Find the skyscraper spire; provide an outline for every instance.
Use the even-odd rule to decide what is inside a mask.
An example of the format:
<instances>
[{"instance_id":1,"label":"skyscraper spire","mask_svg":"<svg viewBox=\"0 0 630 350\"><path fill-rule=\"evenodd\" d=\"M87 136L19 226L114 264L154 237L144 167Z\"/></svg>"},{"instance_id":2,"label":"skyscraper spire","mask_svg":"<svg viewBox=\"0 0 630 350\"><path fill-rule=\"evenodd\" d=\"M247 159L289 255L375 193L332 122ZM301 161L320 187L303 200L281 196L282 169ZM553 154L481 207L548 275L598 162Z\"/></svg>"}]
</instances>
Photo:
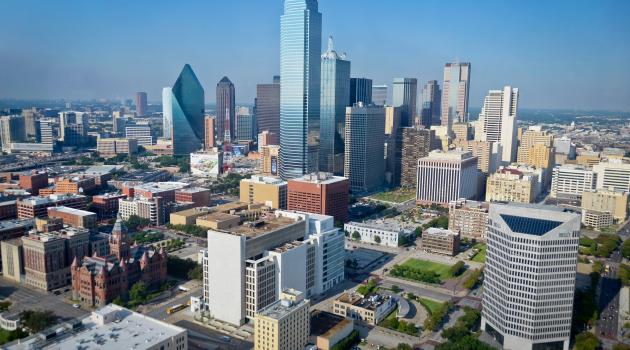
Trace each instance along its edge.
<instances>
[{"instance_id":1,"label":"skyscraper spire","mask_svg":"<svg viewBox=\"0 0 630 350\"><path fill-rule=\"evenodd\" d=\"M326 51L331 52L334 50L333 37L331 34L328 39L328 50Z\"/></svg>"}]
</instances>

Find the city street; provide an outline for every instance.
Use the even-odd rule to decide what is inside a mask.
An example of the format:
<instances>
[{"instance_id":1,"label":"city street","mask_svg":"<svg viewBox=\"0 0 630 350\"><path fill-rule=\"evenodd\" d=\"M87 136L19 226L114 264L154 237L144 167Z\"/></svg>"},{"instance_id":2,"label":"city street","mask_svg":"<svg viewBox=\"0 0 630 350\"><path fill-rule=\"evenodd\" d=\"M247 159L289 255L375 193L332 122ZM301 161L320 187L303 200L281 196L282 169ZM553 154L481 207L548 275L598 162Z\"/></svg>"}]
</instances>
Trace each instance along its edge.
<instances>
[{"instance_id":1,"label":"city street","mask_svg":"<svg viewBox=\"0 0 630 350\"><path fill-rule=\"evenodd\" d=\"M621 281L617 278L618 268L618 264L621 260L621 256L618 250L606 261L609 266L609 272L602 275L601 288L598 305L600 312L600 318L597 323L597 336L611 340L617 340L618 336L618 323L619 301L619 294L621 287Z\"/></svg>"},{"instance_id":2,"label":"city street","mask_svg":"<svg viewBox=\"0 0 630 350\"><path fill-rule=\"evenodd\" d=\"M221 333L187 320L182 320L173 324L188 330L188 335L189 349L197 350L245 350L253 348L253 344L250 342L231 337L228 337Z\"/></svg>"}]
</instances>

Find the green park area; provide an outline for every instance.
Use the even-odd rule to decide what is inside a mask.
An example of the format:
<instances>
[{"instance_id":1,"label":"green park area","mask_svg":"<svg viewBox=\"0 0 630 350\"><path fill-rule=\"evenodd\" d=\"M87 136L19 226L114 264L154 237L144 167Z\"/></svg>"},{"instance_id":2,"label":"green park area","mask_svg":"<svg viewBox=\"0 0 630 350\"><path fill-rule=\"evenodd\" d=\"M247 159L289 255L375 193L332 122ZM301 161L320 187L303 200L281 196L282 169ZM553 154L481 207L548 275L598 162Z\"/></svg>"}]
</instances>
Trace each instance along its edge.
<instances>
[{"instance_id":1,"label":"green park area","mask_svg":"<svg viewBox=\"0 0 630 350\"><path fill-rule=\"evenodd\" d=\"M381 192L373 195L370 198L381 201L389 202L394 203L402 203L411 200L415 198L415 189L407 189L399 188L394 190L385 192Z\"/></svg>"},{"instance_id":2,"label":"green park area","mask_svg":"<svg viewBox=\"0 0 630 350\"><path fill-rule=\"evenodd\" d=\"M460 261L453 265L449 265L425 260L410 258L405 261L402 265L394 265L390 272L392 276L426 283L439 284L447 279L459 276L465 271L465 264Z\"/></svg>"},{"instance_id":3,"label":"green park area","mask_svg":"<svg viewBox=\"0 0 630 350\"><path fill-rule=\"evenodd\" d=\"M477 249L478 251L473 257L471 260L475 262L484 263L485 263L487 246L482 243L478 243L473 246L473 249Z\"/></svg>"},{"instance_id":4,"label":"green park area","mask_svg":"<svg viewBox=\"0 0 630 350\"><path fill-rule=\"evenodd\" d=\"M421 305L425 307L425 309L430 313L428 314L433 314L442 307L443 303L431 299L425 298L419 298L419 301Z\"/></svg>"}]
</instances>

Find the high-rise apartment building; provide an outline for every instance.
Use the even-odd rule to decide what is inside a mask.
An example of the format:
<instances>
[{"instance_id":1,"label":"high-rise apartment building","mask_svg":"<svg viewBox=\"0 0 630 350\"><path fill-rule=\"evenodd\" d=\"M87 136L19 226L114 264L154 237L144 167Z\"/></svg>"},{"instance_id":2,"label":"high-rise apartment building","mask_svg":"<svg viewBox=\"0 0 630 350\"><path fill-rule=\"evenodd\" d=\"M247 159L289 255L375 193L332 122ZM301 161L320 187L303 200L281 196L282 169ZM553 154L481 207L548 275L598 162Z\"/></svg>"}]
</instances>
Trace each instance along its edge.
<instances>
[{"instance_id":1,"label":"high-rise apartment building","mask_svg":"<svg viewBox=\"0 0 630 350\"><path fill-rule=\"evenodd\" d=\"M597 181L597 177L594 171L588 169L582 165L570 164L559 166L557 166L553 169L550 196L556 198L563 198L576 199L581 198L584 191L595 189Z\"/></svg>"},{"instance_id":2,"label":"high-rise apartment building","mask_svg":"<svg viewBox=\"0 0 630 350\"><path fill-rule=\"evenodd\" d=\"M431 130L418 127L406 127L402 129L402 149L400 186L408 188L415 188L417 181L417 174L418 160L427 156L431 150L431 143L435 133Z\"/></svg>"},{"instance_id":3,"label":"high-rise apartment building","mask_svg":"<svg viewBox=\"0 0 630 350\"><path fill-rule=\"evenodd\" d=\"M430 128L432 126L436 126L441 124L440 118L441 118L440 110L441 106L441 90L437 80L429 80L424 86L422 90L422 102L420 123L426 128Z\"/></svg>"},{"instance_id":4,"label":"high-rise apartment building","mask_svg":"<svg viewBox=\"0 0 630 350\"><path fill-rule=\"evenodd\" d=\"M596 188L614 188L615 190L630 191L630 164L623 163L618 161L612 162L601 162L598 164L593 166L593 170L597 176L597 183Z\"/></svg>"},{"instance_id":5,"label":"high-rise apartment building","mask_svg":"<svg viewBox=\"0 0 630 350\"><path fill-rule=\"evenodd\" d=\"M491 175L487 178L486 193L486 201L491 202L495 201L502 202L533 203L536 199L536 185L537 179L533 176L521 172L513 169L502 169Z\"/></svg>"},{"instance_id":6,"label":"high-rise apartment building","mask_svg":"<svg viewBox=\"0 0 630 350\"><path fill-rule=\"evenodd\" d=\"M150 124L132 124L125 127L125 138L130 139L136 139L139 146L149 146L153 145L153 138Z\"/></svg>"},{"instance_id":7,"label":"high-rise apartment building","mask_svg":"<svg viewBox=\"0 0 630 350\"><path fill-rule=\"evenodd\" d=\"M471 63L466 63L454 62L445 64L442 89L441 112L441 125L447 127L448 133L450 134L453 123L459 122L461 123L468 122L469 95L470 83Z\"/></svg>"},{"instance_id":8,"label":"high-rise apartment building","mask_svg":"<svg viewBox=\"0 0 630 350\"><path fill-rule=\"evenodd\" d=\"M416 201L421 204L432 204L447 205L452 201L460 199L475 199L478 195L478 189L479 173L477 167L477 158L472 156L470 152L454 150L449 152L435 151L430 152L428 156L418 160Z\"/></svg>"},{"instance_id":9,"label":"high-rise apartment building","mask_svg":"<svg viewBox=\"0 0 630 350\"><path fill-rule=\"evenodd\" d=\"M387 102L388 100L388 86L386 85L373 85L372 88L372 102L376 105L384 106L388 104Z\"/></svg>"},{"instance_id":10,"label":"high-rise apartment building","mask_svg":"<svg viewBox=\"0 0 630 350\"><path fill-rule=\"evenodd\" d=\"M216 118L212 116L205 116L204 121L204 129L205 133L204 140L204 150L211 150L217 146L216 141Z\"/></svg>"},{"instance_id":11,"label":"high-rise apartment building","mask_svg":"<svg viewBox=\"0 0 630 350\"><path fill-rule=\"evenodd\" d=\"M372 104L372 100L373 88L372 89L373 82L371 79L363 78L350 78L350 92L349 103L347 103L347 106L352 106L356 103L362 102L364 105L368 105Z\"/></svg>"},{"instance_id":12,"label":"high-rise apartment building","mask_svg":"<svg viewBox=\"0 0 630 350\"><path fill-rule=\"evenodd\" d=\"M400 127L401 111L400 107L385 106L385 137L384 141L385 153L385 174L386 182L391 186L400 186L401 169L402 147L402 133Z\"/></svg>"},{"instance_id":13,"label":"high-rise apartment building","mask_svg":"<svg viewBox=\"0 0 630 350\"><path fill-rule=\"evenodd\" d=\"M149 220L150 224L155 226L164 225L167 221L165 202L163 198L158 196L159 197L148 198L140 197L119 199L119 213L123 220L128 220L132 215Z\"/></svg>"},{"instance_id":14,"label":"high-rise apartment building","mask_svg":"<svg viewBox=\"0 0 630 350\"><path fill-rule=\"evenodd\" d=\"M350 190L355 193L362 193L374 191L384 184L385 176L384 145L385 111L382 106L367 106L360 102L351 107L346 107L345 140L345 151L344 176L350 181Z\"/></svg>"},{"instance_id":15,"label":"high-rise apartment building","mask_svg":"<svg viewBox=\"0 0 630 350\"><path fill-rule=\"evenodd\" d=\"M145 92L137 92L135 97L136 111L137 116L143 116L147 115L147 108L148 110L147 101L147 93Z\"/></svg>"},{"instance_id":16,"label":"high-rise apartment building","mask_svg":"<svg viewBox=\"0 0 630 350\"><path fill-rule=\"evenodd\" d=\"M240 183L240 201L248 204L258 203L262 204L273 209L287 209L287 182L274 177L267 177L252 175L250 179L243 179Z\"/></svg>"},{"instance_id":17,"label":"high-rise apartment building","mask_svg":"<svg viewBox=\"0 0 630 350\"><path fill-rule=\"evenodd\" d=\"M255 319L254 342L254 350L285 350L304 349L308 343L310 332L310 321L309 300L304 299L303 293L292 289L282 290L279 300L256 313Z\"/></svg>"},{"instance_id":18,"label":"high-rise apartment building","mask_svg":"<svg viewBox=\"0 0 630 350\"><path fill-rule=\"evenodd\" d=\"M501 143L502 149L502 153L501 160L503 164L509 164L516 161L518 144L517 135L517 119L519 92L517 88L507 86L502 90L490 90L485 99L478 121L476 122L475 139L481 141Z\"/></svg>"},{"instance_id":19,"label":"high-rise apartment building","mask_svg":"<svg viewBox=\"0 0 630 350\"><path fill-rule=\"evenodd\" d=\"M274 80L273 84L261 84L257 85L256 108L257 129L260 131L268 131L277 135L280 135L280 82Z\"/></svg>"},{"instance_id":20,"label":"high-rise apartment building","mask_svg":"<svg viewBox=\"0 0 630 350\"><path fill-rule=\"evenodd\" d=\"M30 110L23 110L21 115L24 117L25 131L25 136L28 141L32 142L34 141L39 142L40 134L39 123L37 119L38 115L37 110L34 108Z\"/></svg>"},{"instance_id":21,"label":"high-rise apartment building","mask_svg":"<svg viewBox=\"0 0 630 350\"><path fill-rule=\"evenodd\" d=\"M280 123L281 127L280 140L281 152L280 174L283 179L295 178L314 171L318 168L318 157L320 116L321 44L322 16L318 11L318 0L284 0L284 13L281 18L280 67L281 84Z\"/></svg>"},{"instance_id":22,"label":"high-rise apartment building","mask_svg":"<svg viewBox=\"0 0 630 350\"><path fill-rule=\"evenodd\" d=\"M24 117L16 115L12 115L10 116L6 116L0 117L0 138L2 147L2 151L7 152L11 152L11 143L15 143L22 142L26 141L26 133Z\"/></svg>"},{"instance_id":23,"label":"high-rise apartment building","mask_svg":"<svg viewBox=\"0 0 630 350\"><path fill-rule=\"evenodd\" d=\"M452 144L456 147L471 152L474 156L478 158L478 169L483 173L487 175L494 173L497 170L501 163L502 152L500 143L474 140L464 141L466 140L455 139Z\"/></svg>"},{"instance_id":24,"label":"high-rise apartment building","mask_svg":"<svg viewBox=\"0 0 630 350\"><path fill-rule=\"evenodd\" d=\"M554 135L546 131L542 131L541 127L537 126L533 126L524 131L521 131L520 144L518 151L517 162L527 164L541 168L549 169L554 166L555 154L555 149L553 148L554 140Z\"/></svg>"},{"instance_id":25,"label":"high-rise apartment building","mask_svg":"<svg viewBox=\"0 0 630 350\"><path fill-rule=\"evenodd\" d=\"M39 142L43 144L52 145L54 142L55 137L54 135L53 126L52 122L48 121L40 120L39 123L40 136L38 140Z\"/></svg>"},{"instance_id":26,"label":"high-rise apartment building","mask_svg":"<svg viewBox=\"0 0 630 350\"><path fill-rule=\"evenodd\" d=\"M345 109L350 98L350 78L351 62L345 59L345 55L341 55L334 51L332 37L330 37L327 51L322 54L321 69L321 91L319 165L319 171L328 172L340 175L343 173L344 148Z\"/></svg>"},{"instance_id":27,"label":"high-rise apartment building","mask_svg":"<svg viewBox=\"0 0 630 350\"><path fill-rule=\"evenodd\" d=\"M493 335L505 349L526 349L530 350L553 348L568 350L571 331L580 227L580 215L568 212L558 207L544 206L535 207L514 205L500 205L494 204L490 206L487 230L487 247L486 266L484 272L484 287L481 329Z\"/></svg>"},{"instance_id":28,"label":"high-rise apartment building","mask_svg":"<svg viewBox=\"0 0 630 350\"><path fill-rule=\"evenodd\" d=\"M401 107L401 120L400 127L406 127L412 126L415 124L417 97L417 79L413 78L394 78L393 85L392 105L395 107Z\"/></svg>"},{"instance_id":29,"label":"high-rise apartment building","mask_svg":"<svg viewBox=\"0 0 630 350\"><path fill-rule=\"evenodd\" d=\"M329 173L313 173L288 181L287 209L325 215L333 216L336 221L347 222L348 216L349 182L347 178L335 176Z\"/></svg>"},{"instance_id":30,"label":"high-rise apartment building","mask_svg":"<svg viewBox=\"0 0 630 350\"><path fill-rule=\"evenodd\" d=\"M448 229L456 232L460 232L462 238L466 238L473 241L479 241L484 242L486 239L486 227L488 216L489 205L486 203L461 199L449 203L449 218Z\"/></svg>"},{"instance_id":31,"label":"high-rise apartment building","mask_svg":"<svg viewBox=\"0 0 630 350\"><path fill-rule=\"evenodd\" d=\"M164 89L163 94L164 126L165 137L172 140L173 155L188 155L199 150L203 147L204 139L204 90L192 69L187 63L183 68L177 80L172 89Z\"/></svg>"},{"instance_id":32,"label":"high-rise apartment building","mask_svg":"<svg viewBox=\"0 0 630 350\"><path fill-rule=\"evenodd\" d=\"M217 115L216 120L217 121L216 126L218 141L223 142L231 142L231 140L235 138L236 107L235 94L235 87L228 77L224 76L217 85L216 90L216 111Z\"/></svg>"}]
</instances>

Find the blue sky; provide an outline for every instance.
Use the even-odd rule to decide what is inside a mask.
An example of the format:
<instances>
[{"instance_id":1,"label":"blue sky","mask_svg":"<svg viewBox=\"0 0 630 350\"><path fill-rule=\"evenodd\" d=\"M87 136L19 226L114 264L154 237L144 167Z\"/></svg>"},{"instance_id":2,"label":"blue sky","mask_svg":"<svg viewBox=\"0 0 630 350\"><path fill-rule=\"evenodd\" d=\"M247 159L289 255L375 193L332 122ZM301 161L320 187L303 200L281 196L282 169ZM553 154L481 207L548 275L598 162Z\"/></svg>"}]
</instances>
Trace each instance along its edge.
<instances>
[{"instance_id":1,"label":"blue sky","mask_svg":"<svg viewBox=\"0 0 630 350\"><path fill-rule=\"evenodd\" d=\"M630 0L556 0L552 1L498 0L319 0L323 17L323 38L334 34L336 50L348 53L354 76L364 76L389 85L394 77L417 77L421 83L431 79L441 81L443 63L455 59L472 62L471 106L480 106L487 90L510 84L521 89L522 107L630 110ZM236 84L238 102L251 103L255 95L255 84L269 81L279 70L279 18L282 12L282 0L88 0L1 0L2 26L0 33L0 98L129 98L136 91L148 91L150 101L159 101L161 87L172 85L184 63L190 63L204 86L207 102L214 102L215 84L226 74Z\"/></svg>"}]
</instances>

